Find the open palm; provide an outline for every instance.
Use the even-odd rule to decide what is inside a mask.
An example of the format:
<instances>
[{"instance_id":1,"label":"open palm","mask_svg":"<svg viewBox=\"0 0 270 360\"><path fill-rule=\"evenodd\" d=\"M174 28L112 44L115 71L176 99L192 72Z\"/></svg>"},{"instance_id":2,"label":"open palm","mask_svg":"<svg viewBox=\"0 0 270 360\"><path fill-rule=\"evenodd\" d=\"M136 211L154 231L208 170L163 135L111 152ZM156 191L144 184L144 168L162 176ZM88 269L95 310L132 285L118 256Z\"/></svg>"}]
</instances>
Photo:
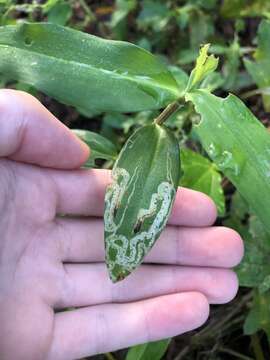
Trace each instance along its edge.
<instances>
[{"instance_id":1,"label":"open palm","mask_svg":"<svg viewBox=\"0 0 270 360\"><path fill-rule=\"evenodd\" d=\"M135 344L177 335L195 328L204 323L208 317L209 303L226 303L235 296L238 287L236 275L229 268L235 266L241 259L243 252L242 240L235 231L222 227L211 227L216 217L216 211L212 201L203 194L183 188L179 188L169 224L147 257L144 265L120 283L112 284L109 279L104 261L103 226L102 217L105 186L110 182L110 172L106 170L80 170L79 168L88 157L88 149L62 124L35 99L25 93L8 90L0 90L0 312L0 358L4 360L73 359L126 347Z\"/></svg>"}]
</instances>

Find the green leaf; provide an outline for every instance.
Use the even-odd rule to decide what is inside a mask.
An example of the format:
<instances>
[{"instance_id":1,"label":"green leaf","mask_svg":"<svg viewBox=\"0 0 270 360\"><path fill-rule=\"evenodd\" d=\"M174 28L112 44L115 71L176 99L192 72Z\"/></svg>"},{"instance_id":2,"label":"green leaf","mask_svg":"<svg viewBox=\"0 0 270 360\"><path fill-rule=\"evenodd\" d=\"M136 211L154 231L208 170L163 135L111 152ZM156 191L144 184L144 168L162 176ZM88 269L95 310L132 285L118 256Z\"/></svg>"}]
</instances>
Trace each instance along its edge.
<instances>
[{"instance_id":1,"label":"green leaf","mask_svg":"<svg viewBox=\"0 0 270 360\"><path fill-rule=\"evenodd\" d=\"M200 191L206 194L212 198L216 205L220 216L224 215L225 209L225 200L223 190L221 185L222 177L218 171L217 166L206 158L199 154L195 152L188 149L181 149L181 161L183 173L181 180L181 185L195 190Z\"/></svg>"},{"instance_id":2,"label":"green leaf","mask_svg":"<svg viewBox=\"0 0 270 360\"><path fill-rule=\"evenodd\" d=\"M65 25L68 21L70 18L72 14L72 10L70 4L67 2L62 2L62 1L58 3L53 7L51 8L47 15L48 21L49 22L60 25Z\"/></svg>"},{"instance_id":3,"label":"green leaf","mask_svg":"<svg viewBox=\"0 0 270 360\"><path fill-rule=\"evenodd\" d=\"M244 0L224 0L223 7L222 5L221 12L222 16L227 17L225 18L246 17L253 17L267 15L267 14L270 10L270 4L269 0L254 0L250 1Z\"/></svg>"},{"instance_id":4,"label":"green leaf","mask_svg":"<svg viewBox=\"0 0 270 360\"><path fill-rule=\"evenodd\" d=\"M111 279L114 283L124 278L137 268L156 241L167 222L175 196L179 181L180 175L179 159L180 159L178 142L171 131L163 125L151 124L140 128L132 134L121 151L119 156L113 168L112 175L113 182L107 189L105 197L105 210L104 215L105 237L106 261Z\"/></svg>"},{"instance_id":5,"label":"green leaf","mask_svg":"<svg viewBox=\"0 0 270 360\"><path fill-rule=\"evenodd\" d=\"M191 63L195 61L198 55L198 51L194 49L189 49L189 48L187 49L182 49L179 51L178 58L178 63L181 65L186 65Z\"/></svg>"},{"instance_id":6,"label":"green leaf","mask_svg":"<svg viewBox=\"0 0 270 360\"><path fill-rule=\"evenodd\" d=\"M96 167L96 159L109 160L115 160L117 156L117 150L114 144L110 141L99 134L86 130L74 129L76 130L72 130L75 134L89 146L91 152L89 158L83 166L89 168Z\"/></svg>"},{"instance_id":7,"label":"green leaf","mask_svg":"<svg viewBox=\"0 0 270 360\"><path fill-rule=\"evenodd\" d=\"M244 257L241 263L237 268L237 273L239 277L240 284L243 286L259 288L260 292L264 292L267 288L269 279L270 271L269 263L270 259L270 237L266 232L263 225L256 216L252 215L249 220L249 225L248 234L244 234L245 246L245 252Z\"/></svg>"},{"instance_id":8,"label":"green leaf","mask_svg":"<svg viewBox=\"0 0 270 360\"><path fill-rule=\"evenodd\" d=\"M215 30L213 24L213 16L211 15L206 15L206 13L198 10L196 11L192 11L189 18L190 38L190 45L191 49L195 49L197 50L200 46L202 44L206 42L208 37L212 35L214 35L213 34Z\"/></svg>"},{"instance_id":9,"label":"green leaf","mask_svg":"<svg viewBox=\"0 0 270 360\"><path fill-rule=\"evenodd\" d=\"M270 36L270 21L263 20L260 25L258 32L258 47L255 53L255 62L248 59L244 59L244 63L247 70L250 75L260 89L262 89L263 98L264 106L266 111L270 111L270 97L269 93L268 93L263 90L270 87L270 40L269 42Z\"/></svg>"},{"instance_id":10,"label":"green leaf","mask_svg":"<svg viewBox=\"0 0 270 360\"><path fill-rule=\"evenodd\" d=\"M230 215L240 220L240 221L244 221L246 216L250 213L248 204L246 202L240 194L236 191L232 196L231 198L231 202Z\"/></svg>"},{"instance_id":11,"label":"green leaf","mask_svg":"<svg viewBox=\"0 0 270 360\"><path fill-rule=\"evenodd\" d=\"M208 55L207 53L210 46L210 44L206 44L200 49L200 53L196 61L196 64L190 75L189 81L186 89L186 93L191 91L195 89L194 88L198 87L199 83L209 74L213 72L214 72L218 65L218 59L217 57L216 59L214 55Z\"/></svg>"},{"instance_id":12,"label":"green leaf","mask_svg":"<svg viewBox=\"0 0 270 360\"><path fill-rule=\"evenodd\" d=\"M239 41L237 36L235 36L234 40L231 45L230 45L226 51L225 56L226 54L226 61L223 67L223 70L225 79L225 83L223 87L226 90L231 90L237 85L238 87L240 60L240 46Z\"/></svg>"},{"instance_id":13,"label":"green leaf","mask_svg":"<svg viewBox=\"0 0 270 360\"><path fill-rule=\"evenodd\" d=\"M247 336L256 333L259 329L263 329L266 333L270 342L270 305L269 307L270 301L270 292L263 294L255 293L251 310L248 315L245 321L244 326L244 332Z\"/></svg>"},{"instance_id":14,"label":"green leaf","mask_svg":"<svg viewBox=\"0 0 270 360\"><path fill-rule=\"evenodd\" d=\"M61 0L46 0L44 4L42 4L43 13L46 14L51 11L53 7L54 7L61 2L63 1Z\"/></svg>"},{"instance_id":15,"label":"green leaf","mask_svg":"<svg viewBox=\"0 0 270 360\"><path fill-rule=\"evenodd\" d=\"M136 5L136 1L134 0L116 0L116 4L115 2L116 7L112 15L110 26L113 28L117 26L120 22L124 20L131 11L135 9Z\"/></svg>"},{"instance_id":16,"label":"green leaf","mask_svg":"<svg viewBox=\"0 0 270 360\"><path fill-rule=\"evenodd\" d=\"M224 85L224 77L218 72L214 72L210 74L201 82L200 88L207 89L210 93L223 85Z\"/></svg>"},{"instance_id":17,"label":"green leaf","mask_svg":"<svg viewBox=\"0 0 270 360\"><path fill-rule=\"evenodd\" d=\"M141 3L141 7L142 9L138 16L137 21L139 27L145 29L149 28L153 28L154 31L158 32L163 30L168 23L170 19L170 11L166 5L163 1L143 0Z\"/></svg>"},{"instance_id":18,"label":"green leaf","mask_svg":"<svg viewBox=\"0 0 270 360\"><path fill-rule=\"evenodd\" d=\"M160 360L163 356L165 353L170 343L171 339L164 339L166 340L161 340L159 341L142 344L130 348L128 352L125 360Z\"/></svg>"},{"instance_id":19,"label":"green leaf","mask_svg":"<svg viewBox=\"0 0 270 360\"><path fill-rule=\"evenodd\" d=\"M170 72L171 72L177 83L179 92L182 93L183 93L187 86L187 85L189 78L186 72L184 71L180 68L176 66L169 66L168 68Z\"/></svg>"},{"instance_id":20,"label":"green leaf","mask_svg":"<svg viewBox=\"0 0 270 360\"><path fill-rule=\"evenodd\" d=\"M179 94L176 82L171 74L161 62L149 52L132 44L125 42L106 40L78 31L52 24L42 23L25 23L21 25L0 27L0 72L4 73L9 78L33 85L38 89L60 101L89 111L97 110L106 111L129 112L161 108L177 98Z\"/></svg>"},{"instance_id":21,"label":"green leaf","mask_svg":"<svg viewBox=\"0 0 270 360\"><path fill-rule=\"evenodd\" d=\"M128 116L121 113L112 112L110 113L106 113L103 118L103 127L106 126L116 129L122 129L125 135L126 134L127 134L132 126L138 126L140 120L136 117L139 115L135 116ZM137 114L142 114L142 112L141 112Z\"/></svg>"},{"instance_id":22,"label":"green leaf","mask_svg":"<svg viewBox=\"0 0 270 360\"><path fill-rule=\"evenodd\" d=\"M237 191L232 197L231 206L229 214L230 214L229 218L224 221L223 225L233 228L239 233L244 240L245 248L244 258L243 259L236 269L239 280L241 286L258 288L261 293L268 291L270 270L269 264L270 258L270 239L263 225L255 215L250 215L249 206L240 195Z\"/></svg>"},{"instance_id":23,"label":"green leaf","mask_svg":"<svg viewBox=\"0 0 270 360\"><path fill-rule=\"evenodd\" d=\"M259 293L262 294L263 294L270 290L270 274L268 274L263 280L261 284L260 282L258 289L259 289Z\"/></svg>"},{"instance_id":24,"label":"green leaf","mask_svg":"<svg viewBox=\"0 0 270 360\"><path fill-rule=\"evenodd\" d=\"M197 90L186 95L186 99L192 101L195 106L195 110L201 115L201 121L194 128L204 148L218 167L236 187L240 193L249 204L254 212L264 224L266 230L270 233L270 184L269 180L270 174L270 135L264 127L249 110L242 101L233 95L230 95L224 99L215 96L203 90Z\"/></svg>"}]
</instances>

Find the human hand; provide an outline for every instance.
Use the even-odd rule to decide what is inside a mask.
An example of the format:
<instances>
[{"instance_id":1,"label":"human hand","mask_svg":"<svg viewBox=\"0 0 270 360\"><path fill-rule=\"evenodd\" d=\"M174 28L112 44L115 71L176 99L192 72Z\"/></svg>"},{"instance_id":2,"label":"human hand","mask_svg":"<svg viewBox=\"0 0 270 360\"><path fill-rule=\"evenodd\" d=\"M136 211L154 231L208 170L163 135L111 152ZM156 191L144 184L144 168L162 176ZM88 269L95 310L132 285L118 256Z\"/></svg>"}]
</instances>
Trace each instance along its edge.
<instances>
[{"instance_id":1,"label":"human hand","mask_svg":"<svg viewBox=\"0 0 270 360\"><path fill-rule=\"evenodd\" d=\"M240 237L235 231L222 227L211 227L216 218L216 210L212 201L203 194L182 188L178 192L169 224L145 260L145 264L123 281L113 284L109 279L104 261L103 226L102 218L105 187L110 181L110 172L106 170L78 170L90 154L86 146L82 143L35 99L25 93L9 90L0 90L0 319L0 359L5 360L67 360L110 351L140 343L178 335L202 325L208 317L209 303L216 304L226 303L235 296L238 287L236 275L229 268L238 264L243 254L243 245ZM78 308L68 311L62 310L72 307ZM70 215L64 217L58 214Z\"/></svg>"}]
</instances>

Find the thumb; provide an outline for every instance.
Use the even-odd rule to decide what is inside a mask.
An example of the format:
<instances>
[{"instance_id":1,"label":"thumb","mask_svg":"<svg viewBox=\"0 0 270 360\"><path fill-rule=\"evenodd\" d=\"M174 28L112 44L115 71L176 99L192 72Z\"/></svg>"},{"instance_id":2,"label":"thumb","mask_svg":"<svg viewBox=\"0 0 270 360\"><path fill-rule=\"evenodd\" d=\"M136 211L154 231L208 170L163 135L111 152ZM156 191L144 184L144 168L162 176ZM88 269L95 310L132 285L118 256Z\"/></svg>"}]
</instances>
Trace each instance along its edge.
<instances>
[{"instance_id":1,"label":"thumb","mask_svg":"<svg viewBox=\"0 0 270 360\"><path fill-rule=\"evenodd\" d=\"M34 97L24 92L6 89L0 89L0 157L7 157L13 160L34 164L46 167L69 169L80 167L85 162L89 155L89 148L80 140L63 124L58 120Z\"/></svg>"}]
</instances>

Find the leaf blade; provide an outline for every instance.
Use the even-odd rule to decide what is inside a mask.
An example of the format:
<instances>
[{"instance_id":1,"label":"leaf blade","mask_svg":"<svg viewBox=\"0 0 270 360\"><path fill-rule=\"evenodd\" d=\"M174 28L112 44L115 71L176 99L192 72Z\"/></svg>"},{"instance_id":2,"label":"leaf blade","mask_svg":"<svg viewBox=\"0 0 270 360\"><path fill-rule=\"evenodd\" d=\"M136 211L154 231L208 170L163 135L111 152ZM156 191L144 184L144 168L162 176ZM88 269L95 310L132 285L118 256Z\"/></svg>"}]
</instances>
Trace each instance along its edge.
<instances>
[{"instance_id":1,"label":"leaf blade","mask_svg":"<svg viewBox=\"0 0 270 360\"><path fill-rule=\"evenodd\" d=\"M114 144L106 138L97 133L88 130L75 129L71 130L82 140L89 146L90 150L90 155L84 166L88 168L96 167L95 163L96 159L111 160L115 160L117 156L117 150Z\"/></svg>"},{"instance_id":2,"label":"leaf blade","mask_svg":"<svg viewBox=\"0 0 270 360\"><path fill-rule=\"evenodd\" d=\"M259 26L258 35L258 47L255 53L255 61L252 61L246 58L244 60L244 64L248 72L254 81L257 85L259 89L269 88L270 84L270 48L269 44L270 32L270 20L263 20ZM270 110L270 95L263 93L263 101L266 112Z\"/></svg>"},{"instance_id":3,"label":"leaf blade","mask_svg":"<svg viewBox=\"0 0 270 360\"><path fill-rule=\"evenodd\" d=\"M219 215L223 216L225 212L225 200L223 190L221 184L222 178L220 174L217 169L216 165L201 155L189 149L181 149L181 162L183 171L183 175L181 179L181 186L187 187L197 191L200 191L211 197L215 203L217 207Z\"/></svg>"},{"instance_id":4,"label":"leaf blade","mask_svg":"<svg viewBox=\"0 0 270 360\"><path fill-rule=\"evenodd\" d=\"M0 27L0 72L4 72L8 78L17 80L33 85L38 89L64 103L88 110L128 112L160 108L177 98L179 92L174 78L163 64L155 57L145 50L135 45L124 42L107 40L71 29L54 24L42 23L24 23L19 25Z\"/></svg>"},{"instance_id":5,"label":"leaf blade","mask_svg":"<svg viewBox=\"0 0 270 360\"><path fill-rule=\"evenodd\" d=\"M129 350L126 357L126 360L160 360L165 353L170 343L171 339L165 339L159 341L142 344L134 346L131 348Z\"/></svg>"},{"instance_id":6,"label":"leaf blade","mask_svg":"<svg viewBox=\"0 0 270 360\"><path fill-rule=\"evenodd\" d=\"M197 90L186 95L186 99L192 101L195 106L196 111L201 115L201 120L199 124L195 126L195 130L208 154L217 165L222 172L228 177L264 224L268 232L270 232L270 226L269 222L270 212L270 184L268 180L270 173L270 136L264 127L248 109L241 100L234 96L230 95L224 99L219 98L203 90Z\"/></svg>"},{"instance_id":7,"label":"leaf blade","mask_svg":"<svg viewBox=\"0 0 270 360\"><path fill-rule=\"evenodd\" d=\"M152 247L166 224L174 200L180 177L179 158L179 149L178 142L167 127L155 124L151 124L138 129L128 140L121 151L112 171L113 182L107 189L105 197L105 209L104 216L106 261L110 277L113 282L119 281L127 276L142 262L143 258ZM144 150L147 143L147 151Z\"/></svg>"}]
</instances>

